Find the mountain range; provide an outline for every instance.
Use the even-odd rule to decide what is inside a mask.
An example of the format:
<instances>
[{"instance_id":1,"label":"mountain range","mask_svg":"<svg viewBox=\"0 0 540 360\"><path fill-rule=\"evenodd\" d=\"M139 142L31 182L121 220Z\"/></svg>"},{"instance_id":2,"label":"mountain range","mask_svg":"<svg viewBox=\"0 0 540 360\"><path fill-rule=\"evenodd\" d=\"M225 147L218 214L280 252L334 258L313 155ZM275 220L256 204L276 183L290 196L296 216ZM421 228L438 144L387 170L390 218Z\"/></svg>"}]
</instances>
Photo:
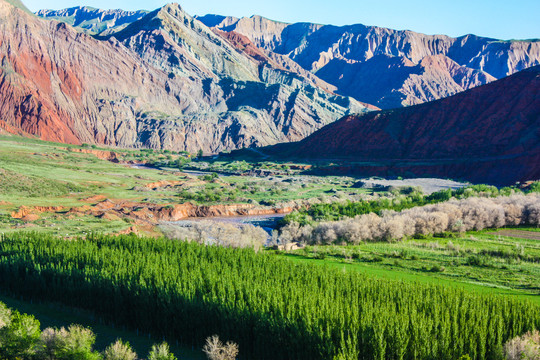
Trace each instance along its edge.
<instances>
[{"instance_id":1,"label":"mountain range","mask_svg":"<svg viewBox=\"0 0 540 360\"><path fill-rule=\"evenodd\" d=\"M178 4L171 4L150 13L115 32L115 37L105 35L95 38L62 22L41 19L4 0L0 0L0 52L2 56L0 71L0 127L9 132L38 136L46 140L74 143L94 143L124 147L143 147L211 153L246 147L260 146L302 139L317 129L347 114L367 111L369 107L351 98L335 95L330 85L298 67L298 71L288 70L275 61L239 50L236 43L230 42L184 12Z\"/></svg>"},{"instance_id":2,"label":"mountain range","mask_svg":"<svg viewBox=\"0 0 540 360\"><path fill-rule=\"evenodd\" d=\"M320 78L337 87L337 92L386 109L417 104L450 96L456 93L512 74L528 67L540 64L540 41L504 41L468 35L457 38L441 35L427 35L406 30L402 31L360 24L347 26L337 26L306 23L287 24L274 21L258 16L240 19L215 15L208 15L199 18L204 24L226 31L232 31L245 35L258 46L267 50L288 56L304 68L316 74Z\"/></svg>"},{"instance_id":3,"label":"mountain range","mask_svg":"<svg viewBox=\"0 0 540 360\"><path fill-rule=\"evenodd\" d=\"M145 10L133 11L126 11L118 9L114 10L105 10L84 6L80 6L61 10L41 10L36 13L39 17L61 21L78 28L89 34L97 34L108 35L123 29L133 22L141 19L150 12Z\"/></svg>"},{"instance_id":4,"label":"mountain range","mask_svg":"<svg viewBox=\"0 0 540 360\"><path fill-rule=\"evenodd\" d=\"M443 98L457 93L504 77L526 68L540 64L540 40L520 41L506 41L476 36L471 34L455 38L443 35L428 35L406 30L396 30L359 24L346 26L337 26L308 23L289 24L268 19L257 15L247 18L239 18L216 15L206 15L196 18L210 28L236 36L243 35L257 47L274 57L279 56L291 59L302 68L335 87L337 93L386 109L412 105ZM40 11L38 15L67 21L74 24L99 22L103 14L73 8L59 11ZM118 18L126 16L122 11L116 10Z\"/></svg>"},{"instance_id":5,"label":"mountain range","mask_svg":"<svg viewBox=\"0 0 540 360\"><path fill-rule=\"evenodd\" d=\"M327 171L367 175L387 176L391 175L449 177L467 180L476 183L488 183L500 185L510 185L518 181L540 179L540 65L499 80L444 99L404 108L374 112L362 115L350 115L325 127L302 141L296 143L282 144L260 150L260 152L282 159L321 160L330 161L341 165L327 168Z\"/></svg>"}]
</instances>

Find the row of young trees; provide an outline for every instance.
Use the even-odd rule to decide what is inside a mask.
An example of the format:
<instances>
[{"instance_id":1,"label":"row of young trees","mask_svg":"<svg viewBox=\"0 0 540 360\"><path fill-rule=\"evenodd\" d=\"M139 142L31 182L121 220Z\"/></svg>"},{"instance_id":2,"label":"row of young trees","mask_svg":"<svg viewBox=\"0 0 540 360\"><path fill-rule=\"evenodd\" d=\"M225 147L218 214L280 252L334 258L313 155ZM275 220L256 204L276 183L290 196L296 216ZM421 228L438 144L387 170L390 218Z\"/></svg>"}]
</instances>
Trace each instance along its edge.
<instances>
[{"instance_id":1,"label":"row of young trees","mask_svg":"<svg viewBox=\"0 0 540 360\"><path fill-rule=\"evenodd\" d=\"M431 205L410 208L399 212L384 210L380 214L370 213L337 221L322 222L313 226L292 222L281 229L280 238L282 242L296 241L311 244L339 244L343 243L358 244L364 241L390 241L418 235L430 235L448 232L463 232L488 228L498 228L506 226L529 225L536 226L540 225L540 194L534 193L526 195L501 196L494 198L486 198L472 197L460 200L452 200Z\"/></svg>"},{"instance_id":2,"label":"row of young trees","mask_svg":"<svg viewBox=\"0 0 540 360\"><path fill-rule=\"evenodd\" d=\"M92 331L79 325L72 325L67 328L54 329L49 327L41 331L39 321L30 315L20 313L7 308L5 304L0 303L0 359L7 360L132 360L139 359L128 343L118 340L109 346L101 353L93 349L96 337ZM153 345L147 357L148 360L177 360L171 352L167 343Z\"/></svg>"},{"instance_id":3,"label":"row of young trees","mask_svg":"<svg viewBox=\"0 0 540 360\"><path fill-rule=\"evenodd\" d=\"M249 249L235 249L162 239L148 239L131 236L111 237L91 235L84 239L69 241L36 234L17 233L3 236L0 241L0 285L2 289L30 298L55 301L91 310L120 324L195 346L202 346L204 339L213 334L218 334L239 344L243 357L261 359L456 359L467 353L472 359L502 359L504 341L540 326L540 306L513 298L469 292L455 288L371 278L366 275L329 268L295 263Z\"/></svg>"}]
</instances>

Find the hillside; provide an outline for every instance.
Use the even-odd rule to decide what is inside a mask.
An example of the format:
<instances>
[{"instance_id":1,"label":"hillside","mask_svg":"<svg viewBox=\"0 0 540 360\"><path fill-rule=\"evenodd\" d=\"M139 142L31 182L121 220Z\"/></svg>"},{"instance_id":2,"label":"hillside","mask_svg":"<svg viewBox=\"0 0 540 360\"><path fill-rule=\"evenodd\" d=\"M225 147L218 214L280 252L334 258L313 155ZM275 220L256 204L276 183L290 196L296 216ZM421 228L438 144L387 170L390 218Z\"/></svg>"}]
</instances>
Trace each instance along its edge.
<instances>
[{"instance_id":1,"label":"hillside","mask_svg":"<svg viewBox=\"0 0 540 360\"><path fill-rule=\"evenodd\" d=\"M300 140L314 131L348 113L366 111L366 106L352 99L335 95L299 74L264 64L243 53L187 14L177 5L168 5L151 13L117 33L116 37L95 39L63 23L39 19L0 0L0 52L5 54L0 71L0 128L12 133L37 136L45 140L73 143L94 143L127 148L145 147L211 153L245 147L270 145L279 142Z\"/></svg>"},{"instance_id":2,"label":"hillside","mask_svg":"<svg viewBox=\"0 0 540 360\"><path fill-rule=\"evenodd\" d=\"M32 12L20 1L22 0L3 0L5 1L13 6L25 11L25 12L30 13Z\"/></svg>"},{"instance_id":3,"label":"hillside","mask_svg":"<svg viewBox=\"0 0 540 360\"><path fill-rule=\"evenodd\" d=\"M241 19L216 15L208 15L197 18L207 25L223 31L233 31L249 38L255 45L268 51L287 56L305 69L314 73L323 80L337 87L340 93L385 109L417 104L446 97L509 75L526 68L540 64L540 41L504 41L470 35L454 38L443 35L427 35L406 30L402 31L359 24L341 27L306 23L287 24L256 16Z\"/></svg>"},{"instance_id":4,"label":"hillside","mask_svg":"<svg viewBox=\"0 0 540 360\"><path fill-rule=\"evenodd\" d=\"M264 150L280 158L289 157L323 160L344 161L342 166L331 170L371 175L438 176L503 185L540 178L540 67L537 66L492 83L441 100L400 109L375 112L369 114L348 116L320 130L301 142L277 146Z\"/></svg>"}]
</instances>

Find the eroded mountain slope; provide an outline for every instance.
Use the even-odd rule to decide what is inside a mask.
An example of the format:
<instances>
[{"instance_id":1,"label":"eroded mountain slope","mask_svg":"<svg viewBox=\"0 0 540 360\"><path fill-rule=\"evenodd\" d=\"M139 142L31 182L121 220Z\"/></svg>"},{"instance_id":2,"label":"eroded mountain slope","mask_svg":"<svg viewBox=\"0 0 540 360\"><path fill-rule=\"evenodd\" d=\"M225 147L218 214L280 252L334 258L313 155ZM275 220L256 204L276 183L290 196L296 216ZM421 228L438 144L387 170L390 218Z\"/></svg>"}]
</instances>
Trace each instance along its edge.
<instances>
[{"instance_id":1,"label":"eroded mountain slope","mask_svg":"<svg viewBox=\"0 0 540 360\"><path fill-rule=\"evenodd\" d=\"M6 131L38 136L42 139L75 143L96 143L125 147L145 147L195 151L201 149L208 153L244 147L266 145L284 141L298 140L345 114L367 110L363 105L349 98L334 95L295 74L270 67L262 72L260 63L236 49L225 40L183 12L178 5L169 5L150 14L119 32L116 39L97 40L62 23L37 18L0 0L0 52L2 56L0 72L0 126ZM261 73L272 74L273 81L261 82Z\"/></svg>"},{"instance_id":2,"label":"eroded mountain slope","mask_svg":"<svg viewBox=\"0 0 540 360\"><path fill-rule=\"evenodd\" d=\"M540 64L540 41L504 41L470 35L454 38L443 35L427 35L409 31L401 31L359 24L343 27L305 23L289 24L274 21L258 16L240 19L215 15L208 15L199 18L204 24L226 31L234 31L247 37L261 48L287 56L325 81L338 87L338 92L384 108L390 108L416 104L445 97L512 74L523 69Z\"/></svg>"}]
</instances>

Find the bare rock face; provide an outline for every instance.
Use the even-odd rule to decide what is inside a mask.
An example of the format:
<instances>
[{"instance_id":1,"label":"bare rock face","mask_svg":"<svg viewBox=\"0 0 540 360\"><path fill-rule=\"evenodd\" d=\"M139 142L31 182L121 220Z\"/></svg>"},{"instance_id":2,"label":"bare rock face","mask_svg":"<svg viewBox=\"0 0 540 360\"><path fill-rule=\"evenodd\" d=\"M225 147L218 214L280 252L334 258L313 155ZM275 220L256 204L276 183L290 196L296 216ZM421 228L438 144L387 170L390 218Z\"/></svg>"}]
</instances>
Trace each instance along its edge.
<instances>
[{"instance_id":1,"label":"bare rock face","mask_svg":"<svg viewBox=\"0 0 540 360\"><path fill-rule=\"evenodd\" d=\"M193 18L183 12L178 5L172 4L163 9L173 17L185 22L183 26L176 25L160 11L148 29L167 29L166 33L173 34L181 30L195 31L214 41L194 18L207 26L213 28L215 33L240 52L249 57L257 53L255 60L261 61L262 57L270 58L272 62L267 60L258 77L259 81L291 84L292 79L275 70L284 69L330 92L335 92L383 108L392 108L417 104L446 97L509 75L540 63L540 42L536 40L526 41L503 41L470 35L454 38L442 35L426 35L409 31L401 31L358 24L343 27L305 23L289 24L271 20L258 16L239 18L216 15L208 15ZM107 11L84 8L74 8L58 11L39 11L38 15L64 21L103 37L114 35L142 15L138 12L134 15L117 10ZM227 66L227 60L238 61L239 67L231 74L247 81L246 73L254 75L257 71L242 61L242 57L226 57L224 63L225 73L230 75L231 66ZM151 37L148 33L135 38L133 31L123 42L139 52L146 51L145 44ZM156 66L166 65L168 60L160 49L144 57ZM194 62L189 72L193 72L200 63ZM160 45L162 40L154 38L155 45ZM246 40L252 42L248 47Z\"/></svg>"},{"instance_id":2,"label":"bare rock face","mask_svg":"<svg viewBox=\"0 0 540 360\"><path fill-rule=\"evenodd\" d=\"M383 108L391 108L417 104L445 97L512 74L523 69L540 64L540 41L504 41L469 35L457 38L440 35L426 35L409 31L400 31L364 25L336 26L304 23L286 24L255 16L248 18L238 18L207 15L198 19L209 26L225 31L233 31L247 37L257 46L272 52L286 56L328 83L336 86L340 93Z\"/></svg>"},{"instance_id":3,"label":"bare rock face","mask_svg":"<svg viewBox=\"0 0 540 360\"><path fill-rule=\"evenodd\" d=\"M316 82L269 64L264 64L237 49L226 40L183 12L178 5L169 5L150 14L108 37L95 39L63 23L40 19L0 0L0 119L0 127L6 131L26 135L36 135L46 140L74 143L95 143L124 147L144 147L194 151L201 149L206 153L299 140L325 125L348 113L367 111L366 107L352 99L337 95L317 86Z\"/></svg>"},{"instance_id":4,"label":"bare rock face","mask_svg":"<svg viewBox=\"0 0 540 360\"><path fill-rule=\"evenodd\" d=\"M299 143L280 145L263 150L281 157L295 156L302 158L344 160L347 165L331 171L355 172L365 175L397 175L446 177L504 185L512 184L517 181L535 180L540 178L540 65L520 72L508 77L441 100L405 108L348 116L320 130Z\"/></svg>"},{"instance_id":5,"label":"bare rock face","mask_svg":"<svg viewBox=\"0 0 540 360\"><path fill-rule=\"evenodd\" d=\"M404 106L427 102L450 96L468 89L496 80L495 78L484 72L461 66L451 59L443 55L430 55L425 57L417 64L404 57L393 57L386 55L377 55L364 62L350 65L343 60L332 60L316 74L322 77L328 77L341 71L342 75L335 83L339 89L346 88L355 93L357 97L371 103L376 104L381 108L392 108L400 104Z\"/></svg>"}]
</instances>

